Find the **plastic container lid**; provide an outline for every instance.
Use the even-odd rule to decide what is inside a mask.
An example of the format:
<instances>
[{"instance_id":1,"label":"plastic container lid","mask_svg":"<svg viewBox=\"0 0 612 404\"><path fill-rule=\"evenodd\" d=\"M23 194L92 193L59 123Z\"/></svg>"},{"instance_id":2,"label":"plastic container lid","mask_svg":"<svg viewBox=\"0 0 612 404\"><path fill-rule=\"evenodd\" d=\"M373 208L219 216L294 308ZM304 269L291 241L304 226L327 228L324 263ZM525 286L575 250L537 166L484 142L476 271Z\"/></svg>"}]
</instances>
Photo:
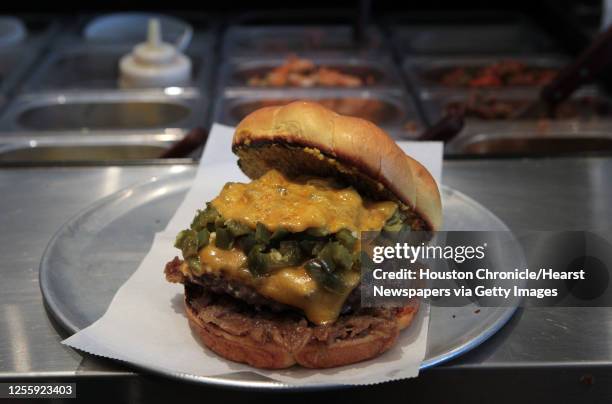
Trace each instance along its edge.
<instances>
[{"instance_id":1,"label":"plastic container lid","mask_svg":"<svg viewBox=\"0 0 612 404\"><path fill-rule=\"evenodd\" d=\"M83 34L87 40L96 41L102 41L120 43L137 43L147 36L147 25L149 20L153 18L159 20L161 28L167 41L173 43L179 50L185 50L190 42L193 32L192 26L183 20L170 16L151 13L116 13L98 17L89 22L85 28Z\"/></svg>"},{"instance_id":2,"label":"plastic container lid","mask_svg":"<svg viewBox=\"0 0 612 404\"><path fill-rule=\"evenodd\" d=\"M0 16L0 46L6 46L15 44L20 42L27 36L27 31L22 21L17 18L8 16Z\"/></svg>"}]
</instances>

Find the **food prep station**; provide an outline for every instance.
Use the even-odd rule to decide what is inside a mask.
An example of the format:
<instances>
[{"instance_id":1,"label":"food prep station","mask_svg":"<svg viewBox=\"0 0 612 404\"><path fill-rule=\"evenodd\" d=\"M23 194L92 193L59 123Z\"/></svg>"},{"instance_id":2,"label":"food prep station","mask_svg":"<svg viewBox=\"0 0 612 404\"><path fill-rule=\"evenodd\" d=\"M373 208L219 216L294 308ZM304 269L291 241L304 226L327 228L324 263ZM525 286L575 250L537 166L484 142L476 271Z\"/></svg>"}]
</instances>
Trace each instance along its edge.
<instances>
[{"instance_id":1,"label":"food prep station","mask_svg":"<svg viewBox=\"0 0 612 404\"><path fill-rule=\"evenodd\" d=\"M511 14L474 16L468 23L460 14L436 18L385 17L365 28L356 43L354 28L347 24L308 24L258 23L257 18L219 19L204 15L184 16L195 29L185 52L193 62L192 78L186 86L122 90L118 85L118 60L140 40L86 37L87 28L97 15L27 23L28 39L0 49L0 193L0 229L3 280L0 292L0 380L76 380L84 393L99 400L114 398L160 402L173 398L170 390L180 387L187 397L238 401L250 392L184 384L103 359L80 353L58 343L67 335L44 309L38 282L38 264L49 240L65 221L97 200L150 177L195 170L201 147L176 160L159 157L196 126L208 130L214 122L234 126L247 114L263 106L284 104L296 99L313 99L339 112L372 120L398 140L413 140L442 117L451 105L469 106L482 99L502 103L504 108L519 108L537 96L538 85L507 85L495 88L443 85L441 77L458 68L473 72L510 59L533 69L559 69L572 58L557 41L527 17ZM463 131L445 145L444 183L469 195L493 211L514 230L533 228L544 230L599 229L612 215L612 190L609 185L612 157L612 100L604 87L597 84L581 89L568 103L567 116L555 121L536 116L509 120L494 112L491 118L468 113ZM303 393L302 399L311 400L322 394L337 398L399 397L411 391L433 397L435 401L472 402L479 397L510 403L528 391L537 400L545 392L555 398L600 397L612 379L612 347L608 333L612 320L610 309L543 308L519 310L506 327L480 347L466 355L424 373L417 379L347 390ZM335 86L317 84L276 86L251 84L283 65L290 54L359 79L359 85ZM499 394L510 374L522 388ZM444 383L452 383L457 389L451 395ZM288 396L268 395L273 400Z\"/></svg>"},{"instance_id":2,"label":"food prep station","mask_svg":"<svg viewBox=\"0 0 612 404\"><path fill-rule=\"evenodd\" d=\"M75 154L80 161L131 161L154 160L195 126L209 129L213 122L235 125L248 113L262 106L286 103L299 98L316 100L341 113L363 117L380 125L396 139L414 139L453 108L467 108L465 128L445 149L449 157L609 152L611 140L608 130L612 108L608 94L596 85L588 86L577 93L561 112L563 116L556 120L529 117L508 119L511 112L534 99L540 86L536 83L504 83L491 87L449 82L454 75L477 74L499 64L520 63L525 71L522 79L539 70L555 72L571 60L570 56L530 20L511 15L503 17L482 16L481 23L451 24L425 20L407 21L397 18L371 25L362 33L363 39L355 41L352 27L346 24L322 25L259 25L254 17L213 23L211 18L195 18L192 22L197 28L185 52L193 62L192 78L186 86L124 90L118 86L118 61L139 39L87 34L87 26L93 16L39 23L24 42L4 48L0 69L11 73L3 76L0 118L0 164L62 162L75 161ZM287 57L291 55L328 70L359 80L349 85L309 82L262 84L261 78L287 65ZM198 151L187 157L198 157Z\"/></svg>"}]
</instances>

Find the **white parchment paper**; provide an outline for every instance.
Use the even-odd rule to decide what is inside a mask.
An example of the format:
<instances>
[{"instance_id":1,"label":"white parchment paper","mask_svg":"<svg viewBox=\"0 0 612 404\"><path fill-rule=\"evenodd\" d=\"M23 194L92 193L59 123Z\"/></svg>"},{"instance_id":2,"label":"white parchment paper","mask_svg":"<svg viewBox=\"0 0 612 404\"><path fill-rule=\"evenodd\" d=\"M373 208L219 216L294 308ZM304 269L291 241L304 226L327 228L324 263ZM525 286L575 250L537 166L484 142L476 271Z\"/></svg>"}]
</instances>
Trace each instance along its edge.
<instances>
[{"instance_id":1,"label":"white parchment paper","mask_svg":"<svg viewBox=\"0 0 612 404\"><path fill-rule=\"evenodd\" d=\"M264 371L223 359L204 347L193 335L183 310L183 286L167 283L163 274L164 264L179 253L173 246L174 239L178 231L189 226L196 210L215 197L227 181L248 181L236 165L236 159L230 149L233 128L215 124L212 129L192 186L163 233L156 234L150 250L134 273L117 292L105 314L90 326L63 341L66 345L97 355L121 360L143 367L159 371L200 376L215 376L241 372L252 372L279 382L296 385L315 384L368 384L418 376L420 365L425 355L429 317L429 307L423 305L412 325L401 333L398 343L390 350L376 359L343 367L325 370L313 370L297 367L279 371ZM432 142L416 145L406 142L399 145L427 167L439 183L441 173L442 149L439 143Z\"/></svg>"}]
</instances>

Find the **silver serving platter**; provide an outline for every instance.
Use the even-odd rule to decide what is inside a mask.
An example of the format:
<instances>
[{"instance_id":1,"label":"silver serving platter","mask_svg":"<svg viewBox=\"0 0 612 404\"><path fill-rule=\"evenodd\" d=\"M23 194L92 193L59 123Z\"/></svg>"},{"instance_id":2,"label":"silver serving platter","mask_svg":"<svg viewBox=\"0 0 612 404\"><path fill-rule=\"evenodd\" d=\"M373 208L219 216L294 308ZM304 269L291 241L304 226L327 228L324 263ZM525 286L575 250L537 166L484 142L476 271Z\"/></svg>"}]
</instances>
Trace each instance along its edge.
<instances>
[{"instance_id":1,"label":"silver serving platter","mask_svg":"<svg viewBox=\"0 0 612 404\"><path fill-rule=\"evenodd\" d=\"M51 315L71 334L91 324L102 316L116 292L136 269L150 247L155 233L163 230L191 185L196 170L177 166L179 172L160 178L155 178L112 194L79 213L65 224L52 238L43 256L40 267L40 284L44 301ZM480 307L472 304L460 308L431 307L427 355L422 368L428 368L458 356L476 347L497 332L512 316L517 307ZM445 230L477 230L510 231L503 222L483 206L461 193L442 186L445 226ZM146 368L145 370L176 378L203 383L242 388L268 389L289 388L322 388L321 386L299 387L280 384L249 372L213 377L203 377L174 373L158 368ZM508 247L505 253L516 256L517 250ZM341 387L336 384L323 387ZM160 277L163 271L160 263Z\"/></svg>"}]
</instances>

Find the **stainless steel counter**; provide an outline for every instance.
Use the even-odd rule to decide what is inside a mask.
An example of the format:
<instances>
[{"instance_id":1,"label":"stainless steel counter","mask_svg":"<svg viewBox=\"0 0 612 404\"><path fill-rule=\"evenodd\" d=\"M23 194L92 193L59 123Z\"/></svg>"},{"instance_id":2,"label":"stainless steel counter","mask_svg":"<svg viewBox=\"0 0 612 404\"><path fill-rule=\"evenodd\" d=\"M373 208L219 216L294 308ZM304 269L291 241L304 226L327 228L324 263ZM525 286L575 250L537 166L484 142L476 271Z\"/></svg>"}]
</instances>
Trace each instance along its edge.
<instances>
[{"instance_id":1,"label":"stainless steel counter","mask_svg":"<svg viewBox=\"0 0 612 404\"><path fill-rule=\"evenodd\" d=\"M74 379L93 386L104 386L103 382L96 384L91 380L121 380L124 387L118 394L136 394L136 400L143 398L143 390L177 388L177 383L138 373L134 370L110 361L103 361L77 352L59 344L63 337L45 313L38 283L38 265L48 241L65 221L101 197L139 181L173 171L175 166L158 166L53 168L7 168L0 170L0 324L0 379L21 380L25 378L49 379L53 378ZM520 310L505 328L479 348L443 366L426 372L418 379L380 385L366 389L354 389L362 399L371 394L399 394L407 388L412 392L442 399L450 397L457 402L483 396L489 389L491 394L506 383L522 383L520 388L512 389L497 402L504 402L520 392L538 392L540 387L581 399L603 397L612 379L612 309L541 308ZM598 229L609 227L612 217L612 159L594 158L590 159L492 160L446 161L444 169L444 182L474 198L493 211L513 229L565 230L570 229ZM227 400L240 400L239 393L210 389L208 394L220 394ZM180 384L189 394L200 395L203 388ZM165 394L148 397L161 400ZM448 385L454 389L443 389L439 385Z\"/></svg>"}]
</instances>

